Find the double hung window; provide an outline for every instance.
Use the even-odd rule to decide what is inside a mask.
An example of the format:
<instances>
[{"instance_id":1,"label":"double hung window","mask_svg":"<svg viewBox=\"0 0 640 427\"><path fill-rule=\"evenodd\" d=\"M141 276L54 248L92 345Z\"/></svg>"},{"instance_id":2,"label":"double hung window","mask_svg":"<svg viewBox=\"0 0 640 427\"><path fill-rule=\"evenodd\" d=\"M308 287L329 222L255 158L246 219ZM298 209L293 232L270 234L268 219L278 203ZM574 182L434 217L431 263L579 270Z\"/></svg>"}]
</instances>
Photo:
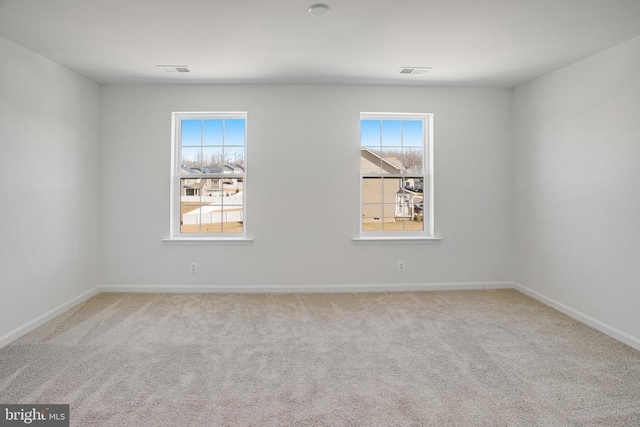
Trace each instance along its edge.
<instances>
[{"instance_id":1,"label":"double hung window","mask_svg":"<svg viewBox=\"0 0 640 427\"><path fill-rule=\"evenodd\" d=\"M172 237L222 237L245 236L246 198L246 132L247 114L243 112L217 112L213 113L173 113L174 140L172 184L172 216L171 233Z\"/></svg>"},{"instance_id":2,"label":"double hung window","mask_svg":"<svg viewBox=\"0 0 640 427\"><path fill-rule=\"evenodd\" d=\"M427 237L433 235L432 192L432 163L431 140L432 114L361 113L360 121L361 131L360 158L361 210L360 236L420 236Z\"/></svg>"}]
</instances>

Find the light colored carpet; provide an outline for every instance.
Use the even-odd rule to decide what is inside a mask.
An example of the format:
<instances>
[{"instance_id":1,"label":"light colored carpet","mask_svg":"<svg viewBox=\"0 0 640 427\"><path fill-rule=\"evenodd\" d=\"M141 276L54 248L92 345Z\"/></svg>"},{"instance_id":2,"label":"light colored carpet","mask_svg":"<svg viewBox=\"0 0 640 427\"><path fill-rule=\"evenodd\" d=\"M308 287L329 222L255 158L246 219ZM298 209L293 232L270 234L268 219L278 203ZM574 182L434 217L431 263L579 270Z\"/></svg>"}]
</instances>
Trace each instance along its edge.
<instances>
[{"instance_id":1,"label":"light colored carpet","mask_svg":"<svg viewBox=\"0 0 640 427\"><path fill-rule=\"evenodd\" d=\"M507 426L640 426L640 353L513 290L356 294L100 294L0 350L0 403L69 403L74 426L360 425Z\"/></svg>"}]
</instances>

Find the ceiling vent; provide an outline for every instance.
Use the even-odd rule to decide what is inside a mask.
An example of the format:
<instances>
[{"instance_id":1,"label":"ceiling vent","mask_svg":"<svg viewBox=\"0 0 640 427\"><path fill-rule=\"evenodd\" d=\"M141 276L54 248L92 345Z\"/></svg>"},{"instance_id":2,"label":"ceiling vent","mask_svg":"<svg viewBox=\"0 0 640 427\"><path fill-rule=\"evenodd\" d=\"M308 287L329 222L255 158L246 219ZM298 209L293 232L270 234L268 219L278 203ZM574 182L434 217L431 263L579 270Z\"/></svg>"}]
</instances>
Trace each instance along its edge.
<instances>
[{"instance_id":1,"label":"ceiling vent","mask_svg":"<svg viewBox=\"0 0 640 427\"><path fill-rule=\"evenodd\" d=\"M420 75L425 74L432 68L430 67L402 67L399 72L401 74L410 75L408 74L415 75Z\"/></svg>"},{"instance_id":2,"label":"ceiling vent","mask_svg":"<svg viewBox=\"0 0 640 427\"><path fill-rule=\"evenodd\" d=\"M190 71L188 67L189 66L181 65L157 65L157 67L168 73L189 73Z\"/></svg>"}]
</instances>

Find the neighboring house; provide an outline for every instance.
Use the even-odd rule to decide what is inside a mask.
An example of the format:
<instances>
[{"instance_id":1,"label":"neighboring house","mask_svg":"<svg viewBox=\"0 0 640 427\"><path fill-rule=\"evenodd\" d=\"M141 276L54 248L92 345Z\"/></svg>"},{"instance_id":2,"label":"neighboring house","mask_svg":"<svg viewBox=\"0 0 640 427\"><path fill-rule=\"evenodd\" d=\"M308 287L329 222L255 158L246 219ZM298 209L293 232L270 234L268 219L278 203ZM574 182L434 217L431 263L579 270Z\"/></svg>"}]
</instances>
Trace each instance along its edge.
<instances>
[{"instance_id":1,"label":"neighboring house","mask_svg":"<svg viewBox=\"0 0 640 427\"><path fill-rule=\"evenodd\" d=\"M201 170L197 168L191 168L187 166L182 165L180 170L181 176L189 176L194 178L192 179L186 179L182 180L182 187L181 196L200 196L204 185L203 181L197 176L202 174Z\"/></svg>"},{"instance_id":2,"label":"neighboring house","mask_svg":"<svg viewBox=\"0 0 640 427\"><path fill-rule=\"evenodd\" d=\"M423 182L421 178L409 177L404 180L404 188L417 193L423 193ZM422 175L424 169L420 166L415 166L406 169L405 172L408 175L414 174L417 175Z\"/></svg>"},{"instance_id":3,"label":"neighboring house","mask_svg":"<svg viewBox=\"0 0 640 427\"><path fill-rule=\"evenodd\" d=\"M395 218L414 218L414 216L422 213L423 209L423 195L413 191L405 189L401 189L396 194L395 214Z\"/></svg>"},{"instance_id":4,"label":"neighboring house","mask_svg":"<svg viewBox=\"0 0 640 427\"><path fill-rule=\"evenodd\" d=\"M222 168L224 174L239 174L244 173L244 169L241 165L235 164L224 164ZM227 185L235 185L237 189L242 189L242 179L229 178L225 178L223 183Z\"/></svg>"},{"instance_id":5,"label":"neighboring house","mask_svg":"<svg viewBox=\"0 0 640 427\"><path fill-rule=\"evenodd\" d=\"M236 165L226 164L222 166L212 165L204 167L191 167L183 165L180 172L182 176L188 176L194 179L183 179L182 196L211 196L223 191L223 184L230 187L224 191L232 191L234 192L241 191L243 187L243 180L239 179L231 178L223 180L219 178L201 178L197 176L211 173L220 174L224 174L243 173L245 168L241 165Z\"/></svg>"},{"instance_id":6,"label":"neighboring house","mask_svg":"<svg viewBox=\"0 0 640 427\"><path fill-rule=\"evenodd\" d=\"M362 213L364 222L375 222L379 221L392 222L399 218L413 218L415 214L421 213L422 209L423 197L420 190L415 188L417 184L421 187L421 183L415 183L413 178L405 179L398 177L383 177L379 175L388 175L401 174L403 167L401 161L394 157L384 158L369 149L361 148L361 169L363 177L362 188ZM367 174L375 174L368 177Z\"/></svg>"},{"instance_id":7,"label":"neighboring house","mask_svg":"<svg viewBox=\"0 0 640 427\"><path fill-rule=\"evenodd\" d=\"M244 169L240 167L238 166L240 165L225 164L223 167L224 173L240 173L244 172Z\"/></svg>"},{"instance_id":8,"label":"neighboring house","mask_svg":"<svg viewBox=\"0 0 640 427\"><path fill-rule=\"evenodd\" d=\"M361 148L361 165L360 169L363 175L374 173L376 174L380 173L395 174L401 173L402 164L397 158L383 158L374 152L366 148Z\"/></svg>"}]
</instances>

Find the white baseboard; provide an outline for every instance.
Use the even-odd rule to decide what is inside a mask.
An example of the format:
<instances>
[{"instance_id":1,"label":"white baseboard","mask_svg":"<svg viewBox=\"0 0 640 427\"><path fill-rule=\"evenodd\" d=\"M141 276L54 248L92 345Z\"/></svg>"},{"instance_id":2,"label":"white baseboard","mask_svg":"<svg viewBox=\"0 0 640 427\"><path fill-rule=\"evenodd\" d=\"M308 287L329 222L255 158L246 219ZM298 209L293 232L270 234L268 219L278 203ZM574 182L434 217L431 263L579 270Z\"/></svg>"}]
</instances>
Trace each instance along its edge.
<instances>
[{"instance_id":1,"label":"white baseboard","mask_svg":"<svg viewBox=\"0 0 640 427\"><path fill-rule=\"evenodd\" d=\"M640 350L640 339L632 336L598 320L589 316L570 307L516 282L513 287L517 290L583 323L601 332L638 350Z\"/></svg>"},{"instance_id":2,"label":"white baseboard","mask_svg":"<svg viewBox=\"0 0 640 427\"><path fill-rule=\"evenodd\" d=\"M457 283L401 284L367 284L333 285L328 284L320 285L231 285L224 286L220 285L105 285L99 288L101 292L125 292L148 293L337 293L360 292L386 292L456 290L508 289L513 287L513 282L461 282Z\"/></svg>"},{"instance_id":3,"label":"white baseboard","mask_svg":"<svg viewBox=\"0 0 640 427\"><path fill-rule=\"evenodd\" d=\"M19 338L45 323L84 301L95 295L100 291L100 287L95 287L47 312L13 330L0 337L0 348Z\"/></svg>"}]
</instances>

